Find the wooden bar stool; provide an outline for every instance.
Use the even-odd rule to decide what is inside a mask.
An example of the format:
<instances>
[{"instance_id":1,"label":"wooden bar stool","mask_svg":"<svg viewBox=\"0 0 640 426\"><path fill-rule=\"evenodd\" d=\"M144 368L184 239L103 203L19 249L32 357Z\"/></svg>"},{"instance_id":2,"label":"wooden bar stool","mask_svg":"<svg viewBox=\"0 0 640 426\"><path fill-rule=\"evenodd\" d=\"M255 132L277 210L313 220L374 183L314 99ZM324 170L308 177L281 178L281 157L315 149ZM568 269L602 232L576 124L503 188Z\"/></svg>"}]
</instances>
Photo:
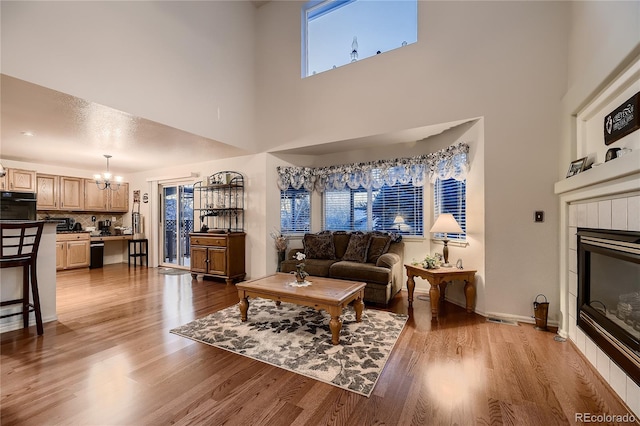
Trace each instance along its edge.
<instances>
[{"instance_id":1,"label":"wooden bar stool","mask_svg":"<svg viewBox=\"0 0 640 426\"><path fill-rule=\"evenodd\" d=\"M21 267L23 269L22 298L10 300L0 302L0 306L22 304L21 312L3 315L0 318L22 315L24 329L29 327L29 312L35 312L37 335L43 335L43 326L37 279L37 255L44 224L44 222L23 222L21 223L0 223L0 269ZM29 288L31 286L32 302L30 304Z\"/></svg>"},{"instance_id":2,"label":"wooden bar stool","mask_svg":"<svg viewBox=\"0 0 640 426\"><path fill-rule=\"evenodd\" d=\"M148 264L148 239L130 239L128 247L128 264L130 267L131 259L132 257L134 261L134 269L137 265L137 258L140 258L140 263L142 267L142 259L144 258L146 267Z\"/></svg>"}]
</instances>

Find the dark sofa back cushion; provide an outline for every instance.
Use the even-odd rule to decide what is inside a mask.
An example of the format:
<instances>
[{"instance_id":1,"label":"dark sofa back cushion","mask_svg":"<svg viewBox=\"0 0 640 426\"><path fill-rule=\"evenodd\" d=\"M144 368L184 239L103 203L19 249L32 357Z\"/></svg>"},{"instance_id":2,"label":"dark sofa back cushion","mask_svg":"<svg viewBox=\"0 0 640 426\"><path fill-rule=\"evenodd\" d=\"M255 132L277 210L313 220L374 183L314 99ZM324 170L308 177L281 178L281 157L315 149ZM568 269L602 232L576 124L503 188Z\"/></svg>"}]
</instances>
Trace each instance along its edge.
<instances>
[{"instance_id":1,"label":"dark sofa back cushion","mask_svg":"<svg viewBox=\"0 0 640 426\"><path fill-rule=\"evenodd\" d=\"M353 232L350 237L346 252L341 260L358 262L362 263L366 262L367 258L367 253L371 236L369 233Z\"/></svg>"},{"instance_id":2,"label":"dark sofa back cushion","mask_svg":"<svg viewBox=\"0 0 640 426\"><path fill-rule=\"evenodd\" d=\"M333 234L334 243L335 251L335 259L342 259L347 249L351 235L345 231L334 231Z\"/></svg>"},{"instance_id":3,"label":"dark sofa back cushion","mask_svg":"<svg viewBox=\"0 0 640 426\"><path fill-rule=\"evenodd\" d=\"M307 259L335 259L335 252L332 233L324 232L317 234L305 234L303 239L304 253Z\"/></svg>"},{"instance_id":4,"label":"dark sofa back cushion","mask_svg":"<svg viewBox=\"0 0 640 426\"><path fill-rule=\"evenodd\" d=\"M380 256L388 251L389 245L390 247L392 237L390 235L381 233L372 233L367 256L367 262L375 264Z\"/></svg>"}]
</instances>

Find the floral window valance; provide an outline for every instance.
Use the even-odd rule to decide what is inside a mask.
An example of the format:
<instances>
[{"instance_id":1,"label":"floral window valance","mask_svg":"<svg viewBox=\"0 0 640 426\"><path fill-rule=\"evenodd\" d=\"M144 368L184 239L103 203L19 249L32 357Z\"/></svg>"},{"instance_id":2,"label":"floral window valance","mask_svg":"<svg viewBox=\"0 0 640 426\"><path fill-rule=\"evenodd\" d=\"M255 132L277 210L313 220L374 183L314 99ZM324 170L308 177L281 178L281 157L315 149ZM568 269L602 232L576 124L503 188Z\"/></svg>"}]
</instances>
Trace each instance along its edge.
<instances>
[{"instance_id":1,"label":"floral window valance","mask_svg":"<svg viewBox=\"0 0 640 426\"><path fill-rule=\"evenodd\" d=\"M304 167L277 167L278 178L277 185L282 190L287 190L290 186L296 189L304 188L309 191L315 190L321 192L332 189L343 189L347 186L352 189L362 187L366 189L372 188L377 189L384 185L391 186L398 184L411 184L415 186L423 186L427 175L432 183L439 179L448 179L465 180L469 167L468 159L469 145L461 142L436 152L413 157L377 161L316 168Z\"/></svg>"}]
</instances>

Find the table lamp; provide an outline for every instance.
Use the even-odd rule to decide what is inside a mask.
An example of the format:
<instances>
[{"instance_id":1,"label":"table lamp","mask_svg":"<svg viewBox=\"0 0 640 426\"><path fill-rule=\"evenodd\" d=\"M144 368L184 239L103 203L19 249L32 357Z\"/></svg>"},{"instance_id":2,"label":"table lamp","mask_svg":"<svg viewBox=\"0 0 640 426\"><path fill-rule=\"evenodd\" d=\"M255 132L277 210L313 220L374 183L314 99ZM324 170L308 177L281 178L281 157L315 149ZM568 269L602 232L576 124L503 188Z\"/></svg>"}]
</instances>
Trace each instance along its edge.
<instances>
[{"instance_id":1,"label":"table lamp","mask_svg":"<svg viewBox=\"0 0 640 426\"><path fill-rule=\"evenodd\" d=\"M396 215L396 216L394 219L393 223L397 228L399 232L401 230L401 226L405 224L405 222L402 216L400 215Z\"/></svg>"},{"instance_id":2,"label":"table lamp","mask_svg":"<svg viewBox=\"0 0 640 426\"><path fill-rule=\"evenodd\" d=\"M434 224L430 230L430 233L444 233L443 243L444 243L443 252L444 264L441 266L448 267L452 266L448 261L448 242L447 233L462 233L463 231L452 214L444 213L439 215Z\"/></svg>"}]
</instances>

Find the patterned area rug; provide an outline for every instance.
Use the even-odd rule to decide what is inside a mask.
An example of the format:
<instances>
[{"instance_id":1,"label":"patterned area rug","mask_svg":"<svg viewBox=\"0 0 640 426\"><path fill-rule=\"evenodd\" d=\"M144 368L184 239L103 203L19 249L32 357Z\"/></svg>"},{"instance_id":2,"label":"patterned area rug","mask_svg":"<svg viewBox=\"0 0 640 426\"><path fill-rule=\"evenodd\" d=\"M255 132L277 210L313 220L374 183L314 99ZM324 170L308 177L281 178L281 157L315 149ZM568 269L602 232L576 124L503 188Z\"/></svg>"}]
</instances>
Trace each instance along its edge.
<instances>
[{"instance_id":1,"label":"patterned area rug","mask_svg":"<svg viewBox=\"0 0 640 426\"><path fill-rule=\"evenodd\" d=\"M278 308L272 300L250 299L248 322L241 323L239 307L235 305L172 330L172 333L236 353L364 395L369 397L407 320L407 316L365 308L361 323L356 323L354 310L350 307L344 310L342 317L343 324L340 336L340 345L331 344L331 333L328 325L330 318L326 312L283 302Z\"/></svg>"}]
</instances>

